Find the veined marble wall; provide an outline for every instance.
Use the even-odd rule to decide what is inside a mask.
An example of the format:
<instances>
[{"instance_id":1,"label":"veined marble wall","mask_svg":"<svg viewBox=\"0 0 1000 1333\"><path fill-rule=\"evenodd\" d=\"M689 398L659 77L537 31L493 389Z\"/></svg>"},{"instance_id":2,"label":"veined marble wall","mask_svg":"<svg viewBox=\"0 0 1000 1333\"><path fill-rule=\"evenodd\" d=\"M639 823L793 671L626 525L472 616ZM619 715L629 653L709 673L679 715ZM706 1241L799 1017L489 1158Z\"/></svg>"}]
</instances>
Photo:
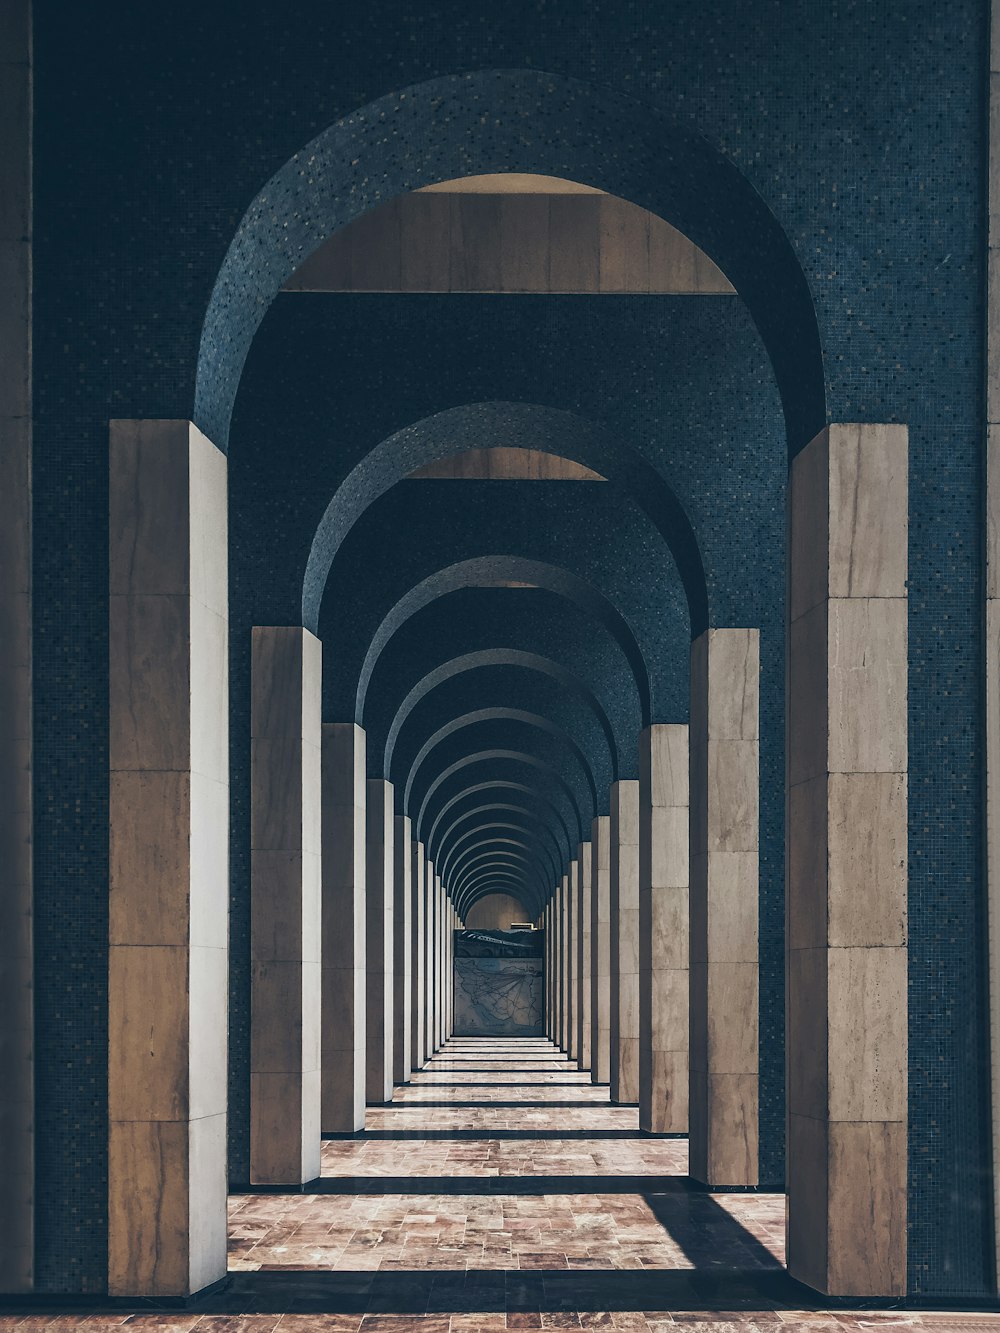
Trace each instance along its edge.
<instances>
[{"instance_id":1,"label":"veined marble wall","mask_svg":"<svg viewBox=\"0 0 1000 1333\"><path fill-rule=\"evenodd\" d=\"M536 958L456 958L454 964L455 998L455 1034L460 1035L529 1036L544 1035L544 1006L543 959Z\"/></svg>"}]
</instances>

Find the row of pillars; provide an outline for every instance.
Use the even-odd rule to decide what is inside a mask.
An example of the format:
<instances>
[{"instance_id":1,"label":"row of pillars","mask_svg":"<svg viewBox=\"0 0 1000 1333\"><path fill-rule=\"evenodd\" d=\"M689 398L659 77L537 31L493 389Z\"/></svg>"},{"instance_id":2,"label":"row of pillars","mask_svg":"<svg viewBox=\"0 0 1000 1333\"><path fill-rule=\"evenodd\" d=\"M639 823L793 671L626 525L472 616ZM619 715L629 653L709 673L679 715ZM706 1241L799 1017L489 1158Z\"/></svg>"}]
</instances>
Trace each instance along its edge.
<instances>
[{"instance_id":1,"label":"row of pillars","mask_svg":"<svg viewBox=\"0 0 1000 1333\"><path fill-rule=\"evenodd\" d=\"M831 1295L902 1295L906 1281L907 442L904 427L828 427L793 462L789 490L786 788L786 1001L788 1264L793 1275ZM229 849L227 500L225 457L188 422L113 422L110 475L109 1288L114 1295L186 1294L225 1275ZM690 1133L692 1173L711 1184L751 1183L757 1162L757 635L749 630L710 630L692 646L690 728L654 725L643 734L639 781L619 781L546 911L549 1033L623 1102L637 1102L646 1131ZM256 628L252 656L252 850L251 1183L295 1185L318 1175L320 1134L361 1129L365 1098L385 1101L396 1078L429 1057L450 1033L452 909L435 870L384 782L368 778L360 729L320 724L321 645L304 628Z\"/></svg>"},{"instance_id":2,"label":"row of pillars","mask_svg":"<svg viewBox=\"0 0 1000 1333\"><path fill-rule=\"evenodd\" d=\"M786 647L786 1238L788 1271L815 1289L834 1295L901 1295L906 1293L907 1131L907 432L902 426L836 426L823 431L793 462L789 485L788 624ZM549 1035L621 1104L637 1104L644 1132L688 1135L690 1175L711 1187L756 1185L759 1129L759 816L759 642L754 629L712 629L691 644L690 726L653 725L640 736L639 781L619 781L610 788L610 816L598 818L545 910Z\"/></svg>"},{"instance_id":3,"label":"row of pillars","mask_svg":"<svg viewBox=\"0 0 1000 1333\"><path fill-rule=\"evenodd\" d=\"M396 813L393 784L366 776L366 734L355 724L320 724L320 642L302 628L256 627L252 637L251 876L252 916L251 1102L250 1184L304 1183L320 1175L320 1136L363 1130L366 1105L386 1103L451 1035L453 1020L453 932L460 922L431 859L412 835L410 818Z\"/></svg>"},{"instance_id":4,"label":"row of pillars","mask_svg":"<svg viewBox=\"0 0 1000 1333\"><path fill-rule=\"evenodd\" d=\"M691 664L691 726L656 724L640 735L640 779L615 782L610 791L610 815L598 817L545 910L549 1035L599 1083L609 1083L612 1102L638 1105L641 1130L658 1134L690 1134L690 1175L712 1186L753 1186L758 1180L758 904L759 636L755 629L709 630L693 644Z\"/></svg>"},{"instance_id":5,"label":"row of pillars","mask_svg":"<svg viewBox=\"0 0 1000 1333\"><path fill-rule=\"evenodd\" d=\"M229 816L227 498L225 457L188 422L114 422L111 435L110 592L109 1291L116 1295L185 1294L202 1289L226 1273ZM460 922L433 863L412 835L410 818L395 813L393 784L366 776L365 732L357 726L321 723L321 644L302 627L258 627L251 636L251 953L250 1184L295 1186L319 1177L321 1134L363 1130L366 1103L383 1103L451 1036L453 930Z\"/></svg>"}]
</instances>

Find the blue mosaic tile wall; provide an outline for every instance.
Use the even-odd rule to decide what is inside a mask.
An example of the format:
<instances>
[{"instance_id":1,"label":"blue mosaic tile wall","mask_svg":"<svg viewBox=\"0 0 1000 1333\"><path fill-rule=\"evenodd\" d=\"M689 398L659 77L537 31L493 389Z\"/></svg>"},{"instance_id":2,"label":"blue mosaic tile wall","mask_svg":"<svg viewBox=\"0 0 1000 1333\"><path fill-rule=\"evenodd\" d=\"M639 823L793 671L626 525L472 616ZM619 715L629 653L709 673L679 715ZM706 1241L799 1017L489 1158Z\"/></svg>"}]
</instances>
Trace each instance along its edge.
<instances>
[{"instance_id":1,"label":"blue mosaic tile wall","mask_svg":"<svg viewBox=\"0 0 1000 1333\"><path fill-rule=\"evenodd\" d=\"M420 80L479 69L544 69L644 100L702 133L746 175L777 215L811 283L824 355L827 412L832 420L905 420L911 427L910 1000L910 1283L915 1292L974 1295L991 1289L985 1007L982 969L980 607L985 53L988 11L986 0L858 0L818 6L808 0L669 4L513 0L499 10L448 0L430 12L393 3L246 7L230 23L212 6L141 7L105 0L79 7L38 0L35 39L36 763L39 1116L38 1281L43 1290L99 1290L105 1281L105 1038L102 1022L106 968L106 453L109 416L191 416L200 332L216 275L241 216L264 182L309 140L351 110ZM415 170L402 116L386 136L376 124L366 132L397 182ZM529 116L495 132L511 168L535 164ZM650 203L665 182L642 180L663 147L650 129L640 157L617 168ZM786 404L800 433L816 414L815 384L796 398L786 365ZM255 262L269 271L284 223L277 205ZM689 503L722 492L714 473L687 477ZM759 294L752 230L739 261ZM435 153L454 161L447 123L435 122ZM635 394L636 414L657 413L656 395ZM247 332L221 326L212 354ZM637 109L632 129L642 138L649 118ZM738 510L743 498L737 480L727 499ZM571 97L562 115L584 114ZM629 119L615 100L615 125Z\"/></svg>"}]
</instances>

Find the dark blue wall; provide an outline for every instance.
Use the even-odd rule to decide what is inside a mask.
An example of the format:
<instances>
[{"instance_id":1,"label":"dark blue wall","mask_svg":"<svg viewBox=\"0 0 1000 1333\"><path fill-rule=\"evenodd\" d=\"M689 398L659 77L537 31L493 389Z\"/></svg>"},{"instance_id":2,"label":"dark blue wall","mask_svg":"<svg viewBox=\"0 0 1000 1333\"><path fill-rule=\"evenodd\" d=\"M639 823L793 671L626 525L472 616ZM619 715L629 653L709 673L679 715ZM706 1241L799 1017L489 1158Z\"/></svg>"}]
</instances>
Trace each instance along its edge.
<instances>
[{"instance_id":1,"label":"dark blue wall","mask_svg":"<svg viewBox=\"0 0 1000 1333\"><path fill-rule=\"evenodd\" d=\"M809 0L642 3L439 4L434 12L392 4L198 6L68 5L46 0L36 6L35 273L36 923L39 1087L38 1278L43 1289L94 1290L105 1284L107 823L106 455L109 416L191 417L199 334L215 276L244 209L270 175L314 135L357 106L419 80L464 70L515 67L553 70L642 98L696 127L747 175L786 229L813 290L823 347L828 409L833 420L904 420L911 426L910 713L910 1281L914 1291L973 1295L992 1287L981 875L981 446L982 434L985 1L877 0L819 6ZM688 374L705 364L720 371L722 410L705 418L713 384L675 404L666 396L683 362L683 337L674 340L675 361L646 358L645 341L669 336L644 302L620 301L577 370L548 337L533 345L559 401L603 414L591 381L599 345L619 417L670 474L705 545L715 624L747 623L774 612L768 568L782 525L772 465L781 450L773 386L752 333L725 329L709 362L704 340L693 343ZM361 319L348 299L337 312L343 358L326 364L329 380L382 365L378 392L357 405L376 437L412 419L420 390L401 367L424 364L412 329L405 359L398 350L398 303L372 301ZM765 730L779 730L780 630L765 628ZM780 845L765 849L763 919L780 919ZM496 301L497 343L513 347L531 305ZM742 551L761 530L765 578L757 595L759 549L748 563L725 559L725 532ZM764 986L780 992L780 953L764 958ZM764 769L765 790L780 791L780 751ZM739 355L746 387L727 381L726 356ZM383 321L378 363L363 340ZM439 320L437 348L453 334Z\"/></svg>"}]
</instances>

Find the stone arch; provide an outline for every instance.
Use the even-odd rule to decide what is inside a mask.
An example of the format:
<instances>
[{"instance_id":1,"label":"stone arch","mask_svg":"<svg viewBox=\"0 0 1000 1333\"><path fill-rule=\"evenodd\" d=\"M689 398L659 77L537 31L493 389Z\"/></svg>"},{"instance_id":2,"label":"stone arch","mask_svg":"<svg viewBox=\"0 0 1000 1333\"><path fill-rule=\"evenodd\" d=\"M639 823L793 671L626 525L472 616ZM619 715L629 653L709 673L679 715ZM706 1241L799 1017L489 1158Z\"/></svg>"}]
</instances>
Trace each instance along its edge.
<instances>
[{"instance_id":1,"label":"stone arch","mask_svg":"<svg viewBox=\"0 0 1000 1333\"><path fill-rule=\"evenodd\" d=\"M608 88L540 70L510 69L447 75L384 96L330 126L289 159L262 188L241 219L216 279L203 326L196 374L194 420L224 449L240 373L260 320L286 279L331 233L391 197L449 179L514 170L575 180L614 193L664 218L703 249L729 279L748 308L771 358L783 405L790 454L795 454L826 422L826 399L820 336L810 288L795 250L772 211L735 164L689 125ZM526 108L537 108L529 124Z\"/></svg>"}]
</instances>

